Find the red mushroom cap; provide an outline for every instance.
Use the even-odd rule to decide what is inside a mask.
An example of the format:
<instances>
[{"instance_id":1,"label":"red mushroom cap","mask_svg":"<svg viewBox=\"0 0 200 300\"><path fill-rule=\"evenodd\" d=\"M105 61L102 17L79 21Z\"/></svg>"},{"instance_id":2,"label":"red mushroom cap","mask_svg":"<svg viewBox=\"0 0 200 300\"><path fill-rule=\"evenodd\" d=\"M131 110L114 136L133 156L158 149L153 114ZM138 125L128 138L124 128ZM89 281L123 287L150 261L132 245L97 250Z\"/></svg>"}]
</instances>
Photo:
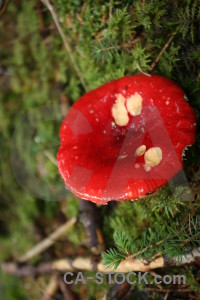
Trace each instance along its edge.
<instances>
[{"instance_id":1,"label":"red mushroom cap","mask_svg":"<svg viewBox=\"0 0 200 300\"><path fill-rule=\"evenodd\" d=\"M136 76L125 77L108 83L84 95L71 107L62 124L60 131L61 145L57 156L58 168L67 188L79 197L98 203L104 204L112 200L138 199L164 185L183 168L182 155L185 147L192 144L195 138L196 115L193 108L191 108L184 98L184 92L173 81L157 75L148 76L144 75L134 75Z\"/></svg>"}]
</instances>

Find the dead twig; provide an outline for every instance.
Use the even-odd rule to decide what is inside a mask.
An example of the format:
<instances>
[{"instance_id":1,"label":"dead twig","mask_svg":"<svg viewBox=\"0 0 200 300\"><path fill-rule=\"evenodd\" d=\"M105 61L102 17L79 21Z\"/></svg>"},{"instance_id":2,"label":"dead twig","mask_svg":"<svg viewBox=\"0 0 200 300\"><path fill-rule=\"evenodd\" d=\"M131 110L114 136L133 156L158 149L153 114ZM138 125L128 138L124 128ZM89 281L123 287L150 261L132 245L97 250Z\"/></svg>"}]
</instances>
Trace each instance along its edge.
<instances>
[{"instance_id":1,"label":"dead twig","mask_svg":"<svg viewBox=\"0 0 200 300\"><path fill-rule=\"evenodd\" d=\"M77 220L76 218L72 218L64 224L62 225L58 228L55 231L42 241L40 242L31 249L26 253L20 257L18 258L18 262L23 263L27 262L28 261L37 255L41 253L54 244L56 240L60 239L59 238L73 227Z\"/></svg>"},{"instance_id":2,"label":"dead twig","mask_svg":"<svg viewBox=\"0 0 200 300\"><path fill-rule=\"evenodd\" d=\"M45 291L44 292L44 296L43 294L42 300L48 300L52 299L54 295L55 295L57 291L59 286L58 283L58 279L56 274L53 274L50 279L49 283Z\"/></svg>"},{"instance_id":3,"label":"dead twig","mask_svg":"<svg viewBox=\"0 0 200 300\"><path fill-rule=\"evenodd\" d=\"M63 281L63 278L61 278L58 283L59 283L59 287L63 295L63 299L66 300L76 300L77 298L75 293L70 289L69 285L65 285L67 284Z\"/></svg>"},{"instance_id":4,"label":"dead twig","mask_svg":"<svg viewBox=\"0 0 200 300\"><path fill-rule=\"evenodd\" d=\"M39 21L40 30L42 33L45 29L45 26L43 14L41 7L41 3L40 0L38 0L37 5L37 10Z\"/></svg>"},{"instance_id":5,"label":"dead twig","mask_svg":"<svg viewBox=\"0 0 200 300\"><path fill-rule=\"evenodd\" d=\"M109 23L113 22L112 21L112 14L113 4L113 0L110 0L109 3Z\"/></svg>"},{"instance_id":6,"label":"dead twig","mask_svg":"<svg viewBox=\"0 0 200 300\"><path fill-rule=\"evenodd\" d=\"M118 300L125 299L125 298L131 287L131 286L126 280L124 283L120 284L114 283L110 288L107 293L106 298L106 300Z\"/></svg>"},{"instance_id":7,"label":"dead twig","mask_svg":"<svg viewBox=\"0 0 200 300\"><path fill-rule=\"evenodd\" d=\"M159 257L152 261L147 264L138 259L126 259L120 263L116 270L111 269L106 267L100 262L94 262L94 257L83 257L79 256L72 260L72 259L67 258L56 260L52 262L47 263L36 266L30 265L23 266L19 266L15 263L3 262L2 267L3 271L9 274L21 277L41 275L42 274L49 273L55 271L63 272L72 271L76 272L79 270L86 271L98 271L103 273L112 272L121 272L126 273L135 271L146 272L155 269L159 268L163 268L167 266L178 266L196 264L200 263L200 248L195 249L190 253L178 258L174 257L171 261L166 257Z\"/></svg>"},{"instance_id":8,"label":"dead twig","mask_svg":"<svg viewBox=\"0 0 200 300\"><path fill-rule=\"evenodd\" d=\"M57 166L57 161L55 157L54 157L52 153L47 150L44 150L44 153L47 158L56 166Z\"/></svg>"},{"instance_id":9,"label":"dead twig","mask_svg":"<svg viewBox=\"0 0 200 300\"><path fill-rule=\"evenodd\" d=\"M170 291L166 292L164 299L164 300L168 300L167 299L169 295L169 292Z\"/></svg>"},{"instance_id":10,"label":"dead twig","mask_svg":"<svg viewBox=\"0 0 200 300\"><path fill-rule=\"evenodd\" d=\"M151 73L159 61L161 57L166 50L169 46L173 40L176 34L176 32L172 34L169 38L167 42L161 50L155 60L152 64L150 68L149 69L149 70Z\"/></svg>"},{"instance_id":11,"label":"dead twig","mask_svg":"<svg viewBox=\"0 0 200 300\"><path fill-rule=\"evenodd\" d=\"M154 247L159 245L163 243L165 240L164 239L159 241L158 242L146 247L140 251L139 251L136 253L132 255L129 255L128 258L134 258L141 254L143 254L146 250L151 249ZM154 260L154 257L153 258Z\"/></svg>"},{"instance_id":12,"label":"dead twig","mask_svg":"<svg viewBox=\"0 0 200 300\"><path fill-rule=\"evenodd\" d=\"M51 263L43 263L37 266L29 265L22 266L20 267L15 263L9 262L11 263L5 262L2 265L2 270L6 273L12 275L14 275L20 277L28 277L32 276L33 277L46 274L53 272L52 271Z\"/></svg>"},{"instance_id":13,"label":"dead twig","mask_svg":"<svg viewBox=\"0 0 200 300\"><path fill-rule=\"evenodd\" d=\"M106 51L118 49L129 48L136 44L136 43L140 41L140 38L137 38L131 42L122 44L123 45L118 45L102 48L100 50L101 52L105 52Z\"/></svg>"},{"instance_id":14,"label":"dead twig","mask_svg":"<svg viewBox=\"0 0 200 300\"><path fill-rule=\"evenodd\" d=\"M5 0L5 1L0 11L0 18L1 18L5 11L8 5L9 1L10 0Z\"/></svg>"},{"instance_id":15,"label":"dead twig","mask_svg":"<svg viewBox=\"0 0 200 300\"><path fill-rule=\"evenodd\" d=\"M143 71L138 62L136 64L139 71L144 75L147 75L145 76L151 77L151 75Z\"/></svg>"},{"instance_id":16,"label":"dead twig","mask_svg":"<svg viewBox=\"0 0 200 300\"><path fill-rule=\"evenodd\" d=\"M61 37L65 48L68 54L74 68L86 92L88 89L84 79L79 68L78 64L77 64L73 54L73 52L68 41L68 40L63 31L56 13L54 9L49 0L41 0L41 1L48 9L51 14L57 29Z\"/></svg>"},{"instance_id":17,"label":"dead twig","mask_svg":"<svg viewBox=\"0 0 200 300\"><path fill-rule=\"evenodd\" d=\"M171 289L164 289L162 290L154 288L145 288L145 290L158 292L162 293L166 293L175 292L175 293L178 292L191 292L191 289L173 289L175 290Z\"/></svg>"}]
</instances>

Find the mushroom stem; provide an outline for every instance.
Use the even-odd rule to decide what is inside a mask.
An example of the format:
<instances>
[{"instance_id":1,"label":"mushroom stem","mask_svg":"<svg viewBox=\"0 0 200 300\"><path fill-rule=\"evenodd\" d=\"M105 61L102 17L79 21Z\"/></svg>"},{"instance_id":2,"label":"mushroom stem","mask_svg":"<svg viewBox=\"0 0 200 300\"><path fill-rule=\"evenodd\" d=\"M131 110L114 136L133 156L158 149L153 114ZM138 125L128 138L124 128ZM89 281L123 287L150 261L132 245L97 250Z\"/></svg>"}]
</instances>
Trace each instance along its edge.
<instances>
[{"instance_id":1,"label":"mushroom stem","mask_svg":"<svg viewBox=\"0 0 200 300\"><path fill-rule=\"evenodd\" d=\"M80 215L81 221L82 221L86 232L88 243L88 247L91 249L94 254L98 254L100 252L104 249L105 249L103 237L100 226L100 212L98 208L94 203L87 201L83 200L79 198L80 211Z\"/></svg>"}]
</instances>

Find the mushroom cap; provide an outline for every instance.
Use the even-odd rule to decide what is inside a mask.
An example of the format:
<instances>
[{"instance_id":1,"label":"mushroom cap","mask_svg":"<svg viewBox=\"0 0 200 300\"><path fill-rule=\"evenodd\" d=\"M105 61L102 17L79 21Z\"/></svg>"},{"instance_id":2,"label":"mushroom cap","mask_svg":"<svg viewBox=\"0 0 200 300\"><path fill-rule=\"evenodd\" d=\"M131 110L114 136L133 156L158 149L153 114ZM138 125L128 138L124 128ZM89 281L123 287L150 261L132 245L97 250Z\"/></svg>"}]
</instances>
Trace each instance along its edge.
<instances>
[{"instance_id":1,"label":"mushroom cap","mask_svg":"<svg viewBox=\"0 0 200 300\"><path fill-rule=\"evenodd\" d=\"M182 155L185 147L194 143L196 128L196 115L194 109L189 106L185 99L183 90L172 81L156 74L150 77L143 74L121 78L105 84L94 90L83 95L70 109L61 125L60 134L61 145L57 155L58 168L67 188L79 197L97 203L104 204L112 200L134 200L151 193L168 182L183 168Z\"/></svg>"}]
</instances>

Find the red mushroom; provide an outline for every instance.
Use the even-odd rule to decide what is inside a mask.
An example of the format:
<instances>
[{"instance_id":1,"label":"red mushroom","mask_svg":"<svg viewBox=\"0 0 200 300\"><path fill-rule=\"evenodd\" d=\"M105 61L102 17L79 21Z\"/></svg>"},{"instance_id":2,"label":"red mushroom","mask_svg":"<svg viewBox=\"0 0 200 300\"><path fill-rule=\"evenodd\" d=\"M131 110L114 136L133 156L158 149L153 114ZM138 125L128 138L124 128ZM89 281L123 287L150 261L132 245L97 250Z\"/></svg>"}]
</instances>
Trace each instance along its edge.
<instances>
[{"instance_id":1,"label":"red mushroom","mask_svg":"<svg viewBox=\"0 0 200 300\"><path fill-rule=\"evenodd\" d=\"M157 75L148 76L142 75L136 75L119 79L106 84L82 96L70 109L62 124L60 131L61 145L57 156L58 168L67 188L76 195L84 199L103 204L113 200L138 199L164 185L172 179L183 167L182 156L185 147L192 144L195 138L196 115L194 111L184 99L184 92L173 81Z\"/></svg>"}]
</instances>

